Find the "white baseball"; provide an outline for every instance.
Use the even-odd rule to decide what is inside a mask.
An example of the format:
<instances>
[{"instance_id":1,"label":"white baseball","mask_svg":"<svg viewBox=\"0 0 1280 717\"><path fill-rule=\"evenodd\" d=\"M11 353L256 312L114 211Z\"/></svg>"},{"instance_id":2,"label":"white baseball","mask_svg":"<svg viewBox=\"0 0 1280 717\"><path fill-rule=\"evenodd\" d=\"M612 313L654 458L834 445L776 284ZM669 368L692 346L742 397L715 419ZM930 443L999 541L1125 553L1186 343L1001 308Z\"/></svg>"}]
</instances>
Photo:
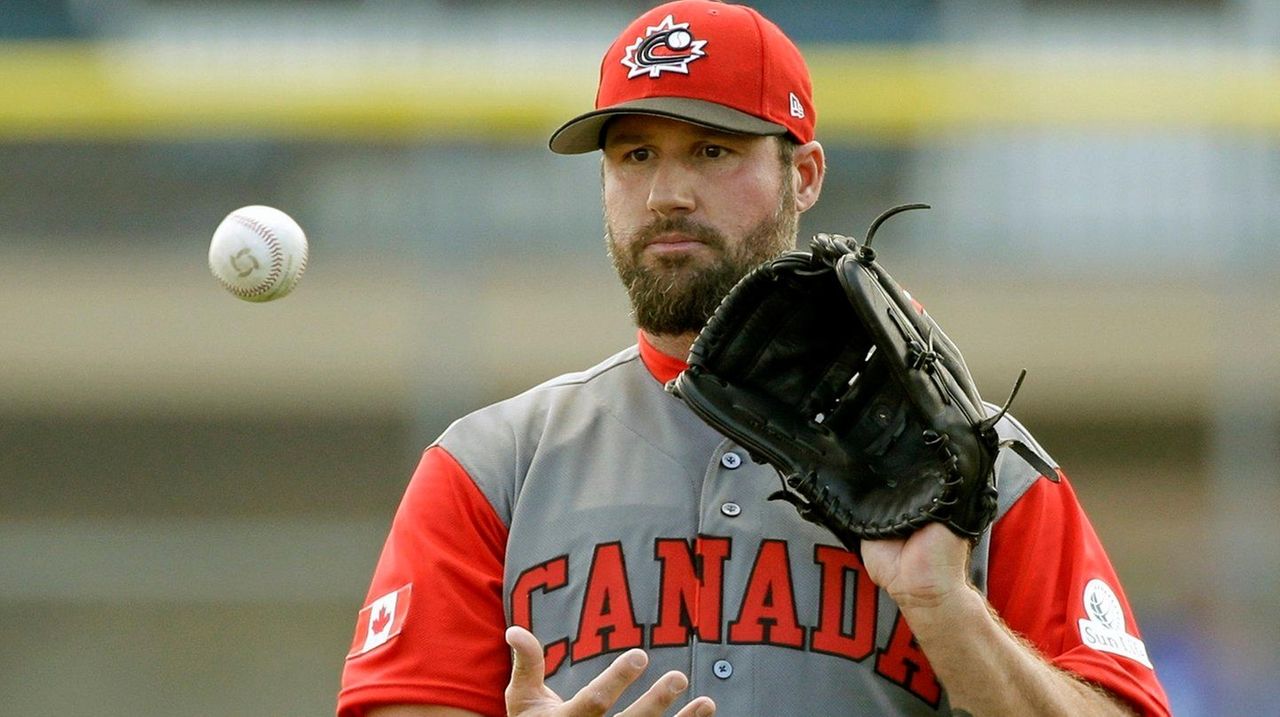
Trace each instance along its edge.
<instances>
[{"instance_id":1,"label":"white baseball","mask_svg":"<svg viewBox=\"0 0 1280 717\"><path fill-rule=\"evenodd\" d=\"M252 205L232 211L219 225L213 235L209 251L209 266L216 280L232 294L247 301L264 302L284 297L296 287L307 265L308 243L303 230L287 213L268 206Z\"/></svg>"}]
</instances>

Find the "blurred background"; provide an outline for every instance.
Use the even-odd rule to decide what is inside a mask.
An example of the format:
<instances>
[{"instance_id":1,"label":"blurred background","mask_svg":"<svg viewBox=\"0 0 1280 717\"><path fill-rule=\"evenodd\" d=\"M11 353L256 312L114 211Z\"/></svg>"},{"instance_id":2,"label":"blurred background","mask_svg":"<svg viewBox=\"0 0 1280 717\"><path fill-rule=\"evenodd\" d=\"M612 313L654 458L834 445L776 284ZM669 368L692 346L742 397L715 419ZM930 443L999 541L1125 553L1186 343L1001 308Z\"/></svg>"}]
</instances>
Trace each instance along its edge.
<instances>
[{"instance_id":1,"label":"blurred background","mask_svg":"<svg viewBox=\"0 0 1280 717\"><path fill-rule=\"evenodd\" d=\"M330 715L342 664L383 536L420 451L455 417L562 372L587 366L634 340L624 295L602 250L597 157L555 157L544 146L551 129L591 105L599 57L620 28L651 3L628 1L369 1L199 3L164 0L0 1L0 492L0 691L9 715ZM1277 714L1280 574L1280 368L1280 4L1270 0L848 0L758 3L809 55L830 171L822 202L803 218L802 230L859 234L883 207L922 200L935 208L894 220L876 240L887 264L949 329L989 397L1003 398L1021 366L1030 372L1016 410L1071 476L1123 579L1178 715ZM239 302L217 286L205 266L209 236L226 213L245 204L273 204L296 217L312 239L311 265L297 293L266 306Z\"/></svg>"}]
</instances>

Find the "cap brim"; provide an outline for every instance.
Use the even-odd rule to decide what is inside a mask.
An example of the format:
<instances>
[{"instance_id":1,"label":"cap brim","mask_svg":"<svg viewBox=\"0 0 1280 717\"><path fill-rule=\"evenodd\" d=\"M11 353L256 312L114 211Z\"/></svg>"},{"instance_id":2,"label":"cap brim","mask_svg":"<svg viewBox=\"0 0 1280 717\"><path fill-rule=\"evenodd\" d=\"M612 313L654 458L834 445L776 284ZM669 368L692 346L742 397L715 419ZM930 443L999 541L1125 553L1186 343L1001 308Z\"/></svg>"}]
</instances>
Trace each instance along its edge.
<instances>
[{"instance_id":1,"label":"cap brim","mask_svg":"<svg viewBox=\"0 0 1280 717\"><path fill-rule=\"evenodd\" d=\"M761 135L782 135L788 133L785 127L716 103L695 99L671 97L658 97L634 100L583 114L568 121L553 133L549 142L550 150L560 154L579 154L601 149L603 142L602 133L608 121L617 115L636 114L670 118L733 133Z\"/></svg>"}]
</instances>

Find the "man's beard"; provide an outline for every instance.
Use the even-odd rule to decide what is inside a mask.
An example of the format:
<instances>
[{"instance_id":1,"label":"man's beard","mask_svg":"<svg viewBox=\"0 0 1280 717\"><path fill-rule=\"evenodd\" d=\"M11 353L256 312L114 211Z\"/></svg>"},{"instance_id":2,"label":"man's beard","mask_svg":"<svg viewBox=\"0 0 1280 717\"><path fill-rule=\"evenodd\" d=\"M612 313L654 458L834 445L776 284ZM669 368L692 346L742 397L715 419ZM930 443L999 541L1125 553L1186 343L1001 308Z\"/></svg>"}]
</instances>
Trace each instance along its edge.
<instances>
[{"instance_id":1,"label":"man's beard","mask_svg":"<svg viewBox=\"0 0 1280 717\"><path fill-rule=\"evenodd\" d=\"M790 188L785 187L777 211L753 227L736 247L727 248L728 241L718 230L683 217L660 219L645 227L625 246L620 246L613 228L606 225L609 252L616 270L629 295L636 324L641 330L658 335L677 335L698 332L736 283L755 267L795 247L798 216ZM719 259L703 265L700 258L687 254L672 256L651 256L648 266L644 262L644 248L657 236L672 232L685 234L706 245Z\"/></svg>"}]
</instances>

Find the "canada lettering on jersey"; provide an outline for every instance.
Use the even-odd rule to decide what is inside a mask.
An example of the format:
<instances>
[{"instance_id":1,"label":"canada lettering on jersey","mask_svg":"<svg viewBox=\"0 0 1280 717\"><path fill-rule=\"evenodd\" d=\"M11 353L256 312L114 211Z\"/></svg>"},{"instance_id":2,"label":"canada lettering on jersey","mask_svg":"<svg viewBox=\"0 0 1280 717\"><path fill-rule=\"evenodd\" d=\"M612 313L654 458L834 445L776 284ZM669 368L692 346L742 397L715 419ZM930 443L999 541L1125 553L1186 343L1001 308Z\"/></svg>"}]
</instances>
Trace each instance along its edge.
<instances>
[{"instance_id":1,"label":"canada lettering on jersey","mask_svg":"<svg viewBox=\"0 0 1280 717\"><path fill-rule=\"evenodd\" d=\"M877 644L880 593L856 554L830 545L813 546L813 573L800 578L819 582L814 624L802 624L795 590L788 542L774 539L761 540L753 556L746 586L736 604L726 605L724 586L725 562L735 558L730 537L700 536L692 541L682 538L655 538L652 555L628 556L618 541L595 545L586 575L570 575L568 554L557 556L522 571L514 582L511 598L513 623L532 629L534 600L555 600L558 589L581 582L581 604L576 606L579 617L573 633L546 642L546 675L555 674L567 659L573 663L635 647L656 649L688 646L694 638L703 643L762 644L826 654L859 663L873 657L875 674L905 689L934 708L940 703L942 689L921 648L898 612L883 644ZM634 586L627 569L628 560L654 559L659 566L655 622L644 625L636 615Z\"/></svg>"}]
</instances>

